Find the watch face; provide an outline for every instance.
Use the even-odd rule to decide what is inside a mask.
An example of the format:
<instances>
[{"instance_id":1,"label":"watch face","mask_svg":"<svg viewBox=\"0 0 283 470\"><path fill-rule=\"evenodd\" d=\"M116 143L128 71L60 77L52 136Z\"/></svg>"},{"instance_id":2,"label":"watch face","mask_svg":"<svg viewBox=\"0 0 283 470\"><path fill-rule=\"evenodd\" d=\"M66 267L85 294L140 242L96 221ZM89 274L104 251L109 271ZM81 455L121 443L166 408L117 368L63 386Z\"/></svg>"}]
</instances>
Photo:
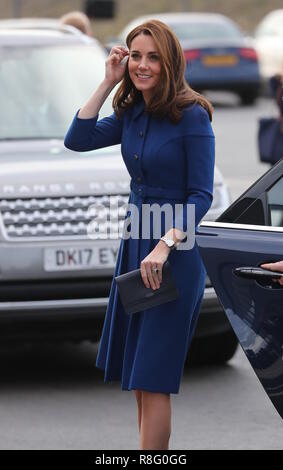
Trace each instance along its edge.
<instances>
[{"instance_id":1,"label":"watch face","mask_svg":"<svg viewBox=\"0 0 283 470\"><path fill-rule=\"evenodd\" d=\"M174 244L174 240L167 240L167 243L169 247L172 247Z\"/></svg>"}]
</instances>

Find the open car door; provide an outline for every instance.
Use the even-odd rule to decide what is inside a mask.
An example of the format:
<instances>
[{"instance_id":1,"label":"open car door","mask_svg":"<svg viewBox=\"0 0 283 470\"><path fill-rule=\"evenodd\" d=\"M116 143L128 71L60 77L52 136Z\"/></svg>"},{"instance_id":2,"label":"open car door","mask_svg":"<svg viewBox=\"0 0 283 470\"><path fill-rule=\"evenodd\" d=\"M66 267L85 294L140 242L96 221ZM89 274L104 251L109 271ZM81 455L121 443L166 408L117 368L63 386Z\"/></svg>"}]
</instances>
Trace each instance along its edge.
<instances>
[{"instance_id":1,"label":"open car door","mask_svg":"<svg viewBox=\"0 0 283 470\"><path fill-rule=\"evenodd\" d=\"M273 280L272 273L267 277L259 266L264 263L283 260L283 158L277 163L226 210L215 222L202 222L199 227L197 238L197 243L209 277L234 331L251 365L265 390L279 414L283 419L283 287Z\"/></svg>"}]
</instances>

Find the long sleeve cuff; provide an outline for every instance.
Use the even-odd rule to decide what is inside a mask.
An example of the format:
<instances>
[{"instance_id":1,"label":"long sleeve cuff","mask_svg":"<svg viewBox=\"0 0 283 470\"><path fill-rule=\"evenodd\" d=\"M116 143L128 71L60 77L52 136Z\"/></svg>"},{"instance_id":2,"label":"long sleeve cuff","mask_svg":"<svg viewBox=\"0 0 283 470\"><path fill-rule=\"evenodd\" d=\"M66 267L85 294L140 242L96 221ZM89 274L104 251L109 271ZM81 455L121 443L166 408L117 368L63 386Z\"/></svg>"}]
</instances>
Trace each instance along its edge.
<instances>
[{"instance_id":1,"label":"long sleeve cuff","mask_svg":"<svg viewBox=\"0 0 283 470\"><path fill-rule=\"evenodd\" d=\"M76 113L68 130L64 140L64 145L71 150L79 151L83 151L84 149L89 150L88 145L88 141L86 141L86 136L90 136L95 126L99 116L99 114L92 118L88 118L84 119L78 117L79 109Z\"/></svg>"}]
</instances>

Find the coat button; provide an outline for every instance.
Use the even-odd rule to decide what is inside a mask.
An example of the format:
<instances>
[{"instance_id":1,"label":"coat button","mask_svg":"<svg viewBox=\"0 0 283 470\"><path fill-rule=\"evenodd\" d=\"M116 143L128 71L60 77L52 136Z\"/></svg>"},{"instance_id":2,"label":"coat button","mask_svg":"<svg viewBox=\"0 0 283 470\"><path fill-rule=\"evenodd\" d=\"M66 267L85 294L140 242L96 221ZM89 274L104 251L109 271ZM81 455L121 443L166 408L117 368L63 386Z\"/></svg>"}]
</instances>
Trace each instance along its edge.
<instances>
[{"instance_id":1,"label":"coat button","mask_svg":"<svg viewBox=\"0 0 283 470\"><path fill-rule=\"evenodd\" d=\"M143 131L140 131L139 133L140 137L143 137Z\"/></svg>"},{"instance_id":2,"label":"coat button","mask_svg":"<svg viewBox=\"0 0 283 470\"><path fill-rule=\"evenodd\" d=\"M134 157L136 160L139 158L138 155L135 154Z\"/></svg>"},{"instance_id":3,"label":"coat button","mask_svg":"<svg viewBox=\"0 0 283 470\"><path fill-rule=\"evenodd\" d=\"M136 179L140 182L142 179L143 178L139 177Z\"/></svg>"}]
</instances>

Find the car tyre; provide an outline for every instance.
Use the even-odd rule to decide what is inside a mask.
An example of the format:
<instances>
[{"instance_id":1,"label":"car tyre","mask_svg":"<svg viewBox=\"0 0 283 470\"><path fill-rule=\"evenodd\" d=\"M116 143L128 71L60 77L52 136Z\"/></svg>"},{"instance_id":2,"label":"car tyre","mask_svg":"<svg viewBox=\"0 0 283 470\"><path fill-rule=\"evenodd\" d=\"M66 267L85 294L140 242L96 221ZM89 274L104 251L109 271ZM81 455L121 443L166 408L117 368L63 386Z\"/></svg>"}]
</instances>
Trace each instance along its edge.
<instances>
[{"instance_id":1,"label":"car tyre","mask_svg":"<svg viewBox=\"0 0 283 470\"><path fill-rule=\"evenodd\" d=\"M193 340L186 359L186 365L204 365L221 364L225 363L231 359L234 355L237 349L238 343L237 338L232 329L224 333L207 337L197 338L193 339Z\"/></svg>"},{"instance_id":2,"label":"car tyre","mask_svg":"<svg viewBox=\"0 0 283 470\"><path fill-rule=\"evenodd\" d=\"M245 92L243 92L239 94L241 101L242 105L247 106L255 104L256 98L257 100L258 95L253 92L247 91Z\"/></svg>"}]
</instances>

